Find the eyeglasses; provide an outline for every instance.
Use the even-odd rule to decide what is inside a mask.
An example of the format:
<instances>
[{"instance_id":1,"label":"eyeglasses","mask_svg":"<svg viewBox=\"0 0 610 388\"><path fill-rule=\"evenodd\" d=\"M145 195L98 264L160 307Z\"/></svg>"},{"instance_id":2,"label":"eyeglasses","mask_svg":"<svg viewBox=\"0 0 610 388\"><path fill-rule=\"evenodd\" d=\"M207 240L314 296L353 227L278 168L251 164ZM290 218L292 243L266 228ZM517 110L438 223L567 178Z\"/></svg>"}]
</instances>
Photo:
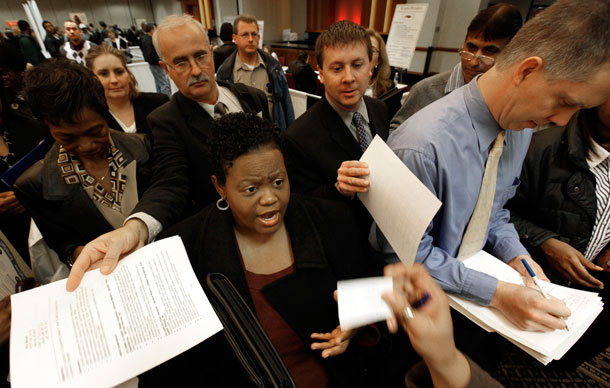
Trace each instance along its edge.
<instances>
[{"instance_id":1,"label":"eyeglasses","mask_svg":"<svg viewBox=\"0 0 610 388\"><path fill-rule=\"evenodd\" d=\"M467 61L470 61L476 57L477 58L479 62L486 66L491 66L495 63L495 59L494 58L482 55L476 55L468 51L464 50L461 50L458 52L461 57Z\"/></svg>"},{"instance_id":2,"label":"eyeglasses","mask_svg":"<svg viewBox=\"0 0 610 388\"><path fill-rule=\"evenodd\" d=\"M245 33L241 33L237 35L242 38L247 39L251 36L253 39L259 37L259 34L256 32L243 32Z\"/></svg>"},{"instance_id":3,"label":"eyeglasses","mask_svg":"<svg viewBox=\"0 0 610 388\"><path fill-rule=\"evenodd\" d=\"M191 70L191 64L189 60L182 60L172 65L168 63L167 65L175 71L179 73L183 73L187 72ZM211 57L208 53L203 53L194 57L194 60L197 66L202 67L206 65Z\"/></svg>"}]
</instances>

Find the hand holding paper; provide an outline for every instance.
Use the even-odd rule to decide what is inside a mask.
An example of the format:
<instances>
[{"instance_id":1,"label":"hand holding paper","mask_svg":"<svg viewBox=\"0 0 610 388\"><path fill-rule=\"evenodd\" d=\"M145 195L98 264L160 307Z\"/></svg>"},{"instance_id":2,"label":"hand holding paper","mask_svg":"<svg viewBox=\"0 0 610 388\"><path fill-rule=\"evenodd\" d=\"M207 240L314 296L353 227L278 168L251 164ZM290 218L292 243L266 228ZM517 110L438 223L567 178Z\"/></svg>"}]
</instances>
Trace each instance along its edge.
<instances>
[{"instance_id":1,"label":"hand holding paper","mask_svg":"<svg viewBox=\"0 0 610 388\"><path fill-rule=\"evenodd\" d=\"M368 166L365 162L355 161L344 161L338 170L337 182L336 187L340 194L350 197L354 196L357 193L363 193L368 191L369 182L366 178L369 174Z\"/></svg>"}]
</instances>

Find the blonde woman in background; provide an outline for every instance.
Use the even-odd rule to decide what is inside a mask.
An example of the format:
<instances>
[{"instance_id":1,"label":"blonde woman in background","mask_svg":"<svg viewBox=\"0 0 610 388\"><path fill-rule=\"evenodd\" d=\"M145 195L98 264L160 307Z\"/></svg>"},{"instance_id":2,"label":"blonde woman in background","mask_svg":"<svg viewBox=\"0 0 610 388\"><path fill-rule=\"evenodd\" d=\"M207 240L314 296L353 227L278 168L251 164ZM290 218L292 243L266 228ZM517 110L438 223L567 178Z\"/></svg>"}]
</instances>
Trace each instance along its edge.
<instances>
[{"instance_id":1,"label":"blonde woman in background","mask_svg":"<svg viewBox=\"0 0 610 388\"><path fill-rule=\"evenodd\" d=\"M139 92L137 88L137 81L128 68L125 54L113 47L106 45L102 45L91 48L85 59L87 67L93 72L100 81L103 87L109 111L105 118L110 128L129 133L138 133L151 134L146 118L151 112L169 100L165 94Z\"/></svg>"},{"instance_id":2,"label":"blonde woman in background","mask_svg":"<svg viewBox=\"0 0 610 388\"><path fill-rule=\"evenodd\" d=\"M379 33L372 29L367 29L366 33L371 41L372 49L373 50L371 64L372 75L369 88L365 94L378 98L394 87L394 85L390 77L390 66L385 44Z\"/></svg>"}]
</instances>

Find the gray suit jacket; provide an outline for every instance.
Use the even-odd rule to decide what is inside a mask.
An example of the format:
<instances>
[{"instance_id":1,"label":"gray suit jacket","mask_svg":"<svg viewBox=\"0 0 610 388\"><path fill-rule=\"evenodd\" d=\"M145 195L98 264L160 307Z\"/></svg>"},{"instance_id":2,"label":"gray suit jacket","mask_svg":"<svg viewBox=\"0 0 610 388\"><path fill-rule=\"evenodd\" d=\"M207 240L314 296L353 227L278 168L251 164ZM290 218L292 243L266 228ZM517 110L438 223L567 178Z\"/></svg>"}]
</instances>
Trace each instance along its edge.
<instances>
[{"instance_id":1,"label":"gray suit jacket","mask_svg":"<svg viewBox=\"0 0 610 388\"><path fill-rule=\"evenodd\" d=\"M451 70L424 79L414 85L410 90L405 102L392 119L389 128L390 134L412 115L431 103L445 96L445 87L452 72Z\"/></svg>"}]
</instances>

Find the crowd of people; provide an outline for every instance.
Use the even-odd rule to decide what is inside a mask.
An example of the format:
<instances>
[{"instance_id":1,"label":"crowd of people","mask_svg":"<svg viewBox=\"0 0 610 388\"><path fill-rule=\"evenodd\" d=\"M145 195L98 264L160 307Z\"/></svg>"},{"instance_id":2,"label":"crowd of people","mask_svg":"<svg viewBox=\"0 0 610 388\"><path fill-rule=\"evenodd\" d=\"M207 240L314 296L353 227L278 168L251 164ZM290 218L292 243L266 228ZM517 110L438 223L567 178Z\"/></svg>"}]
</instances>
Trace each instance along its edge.
<instances>
[{"instance_id":1,"label":"crowd of people","mask_svg":"<svg viewBox=\"0 0 610 388\"><path fill-rule=\"evenodd\" d=\"M66 288L76 290L87 270L111 273L123 257L158 238L181 236L196 274L205 291L207 273L225 274L255 315L298 387L382 386L393 387L500 387L490 374L508 342L450 311L445 291L497 310L517 327L529 331L563 330L571 312L560 299L545 299L535 288L508 283L466 267L461 261L484 249L528 278L524 259L539 278L599 292L605 302L610 259L610 4L604 0L591 0L586 8L574 0L559 0L524 25L516 7L500 3L479 12L471 22L455 68L417 82L395 116L380 97L394 89L383 37L350 21L337 21L319 35L315 49L318 74L309 69L307 52L289 66L294 78L324 98L295 119L286 76L278 60L259 48L258 22L253 15L241 15L221 28L222 46L212 50L206 29L189 15L172 15L129 35L101 24L97 45L74 20L63 23L68 40L47 21L45 47L55 58L34 63L36 43L25 24L17 47L1 43L0 68L3 81L0 105L0 172L5 171L44 138L53 144L47 154L0 194L0 228L26 259L29 219L33 220L47 243L70 270ZM403 265L357 195L370 189L368 164L358 161L376 135L382 138L405 165L443 204L423 235L412 268ZM139 377L140 387L185 385L248 386L252 384L222 332ZM386 321L352 330L341 330L334 293L338 280L384 275L393 277L394 291L383 296L394 314ZM575 368L609 346L603 334L608 321L606 309L559 364L563 368ZM154 76L158 93L141 93L128 66L128 47L137 39ZM0 302L0 338L6 345L10 306ZM170 97L168 76L179 90Z\"/></svg>"}]
</instances>

